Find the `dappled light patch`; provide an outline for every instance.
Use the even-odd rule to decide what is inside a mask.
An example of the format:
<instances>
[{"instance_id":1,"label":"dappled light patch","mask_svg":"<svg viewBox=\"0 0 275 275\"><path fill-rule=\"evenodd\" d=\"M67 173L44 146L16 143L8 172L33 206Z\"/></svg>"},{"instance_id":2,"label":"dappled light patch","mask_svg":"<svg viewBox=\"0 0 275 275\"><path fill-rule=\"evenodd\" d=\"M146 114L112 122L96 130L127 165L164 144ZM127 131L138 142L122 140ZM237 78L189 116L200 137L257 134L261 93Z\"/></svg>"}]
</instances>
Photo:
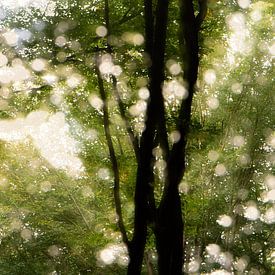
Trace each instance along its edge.
<instances>
[{"instance_id":1,"label":"dappled light patch","mask_svg":"<svg viewBox=\"0 0 275 275\"><path fill-rule=\"evenodd\" d=\"M81 174L84 170L81 162L76 155L78 151L78 147L77 143L73 138L69 136L69 126L65 121L64 114L60 112L52 115L46 111L38 111L31 113L25 118L13 120L8 120L0 121L1 128L0 133L0 139L8 141L24 141L29 135L33 140L34 144L40 151L42 156L53 166L58 169L64 169L72 175L77 176Z\"/></svg>"},{"instance_id":2,"label":"dappled light patch","mask_svg":"<svg viewBox=\"0 0 275 275\"><path fill-rule=\"evenodd\" d=\"M99 264L108 265L115 263L124 266L128 264L128 259L127 252L124 246L120 245L108 245L108 246L99 252L97 258L99 262Z\"/></svg>"},{"instance_id":3,"label":"dappled light patch","mask_svg":"<svg viewBox=\"0 0 275 275\"><path fill-rule=\"evenodd\" d=\"M166 3L154 3L153 27L152 46L146 29L144 3L137 1L104 1L0 0L0 182L0 273L15 274L68 274L124 274L130 261L127 247L135 233L137 200L144 201L141 218L146 217L147 236L142 273L155 274L158 268L158 253L155 240L158 232L170 226L169 220L173 218L166 201L176 194L172 209L181 204L175 213L184 216L184 272L188 274L270 274L274 273L275 252L272 246L272 232L275 221L275 200L274 153L275 143L273 109L273 78L272 63L275 53L271 0L257 1L244 0L228 1L209 1L207 12L197 37L191 39L195 44L188 50L186 33L192 31L192 23L185 29L179 15L179 5L170 1L166 39L162 49L160 28L156 28L156 22L165 24L163 16L157 20L158 9ZM194 15L200 14L202 1L193 1ZM147 184L135 186L140 178L148 178ZM170 190L169 184L183 174ZM179 165L183 167L182 174L175 173ZM136 196L139 188L149 191ZM193 69L199 73L191 77ZM200 67L195 66L197 56ZM165 238L174 237L170 232ZM160 53L164 48L163 61ZM139 160L146 155L145 162ZM201 25L197 16L196 24Z\"/></svg>"}]
</instances>

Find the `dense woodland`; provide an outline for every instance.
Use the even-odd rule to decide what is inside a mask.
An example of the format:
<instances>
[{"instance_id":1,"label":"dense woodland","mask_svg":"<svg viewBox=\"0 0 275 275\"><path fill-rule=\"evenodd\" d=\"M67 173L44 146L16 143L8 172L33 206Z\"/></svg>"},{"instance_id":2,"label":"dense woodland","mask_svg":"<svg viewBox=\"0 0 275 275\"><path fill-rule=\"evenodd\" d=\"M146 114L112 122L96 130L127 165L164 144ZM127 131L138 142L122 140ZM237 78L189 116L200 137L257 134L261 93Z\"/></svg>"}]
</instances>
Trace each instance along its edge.
<instances>
[{"instance_id":1,"label":"dense woodland","mask_svg":"<svg viewBox=\"0 0 275 275\"><path fill-rule=\"evenodd\" d=\"M274 37L274 2L270 0L193 0L116 0L51 0L15 1L0 1L0 259L0 275L6 275L149 274L171 275L186 274L232 274L269 275L274 273L275 253L275 183L274 166L275 162L274 65L275 46Z\"/></svg>"}]
</instances>

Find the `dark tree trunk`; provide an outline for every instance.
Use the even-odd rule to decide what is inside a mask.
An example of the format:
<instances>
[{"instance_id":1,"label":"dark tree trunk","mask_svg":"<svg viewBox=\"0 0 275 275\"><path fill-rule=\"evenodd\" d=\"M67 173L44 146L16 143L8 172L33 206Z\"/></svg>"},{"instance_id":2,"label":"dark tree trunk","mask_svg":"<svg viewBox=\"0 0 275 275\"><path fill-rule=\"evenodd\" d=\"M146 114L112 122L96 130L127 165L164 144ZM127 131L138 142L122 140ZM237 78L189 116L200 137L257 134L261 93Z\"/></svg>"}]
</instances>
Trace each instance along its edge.
<instances>
[{"instance_id":1,"label":"dark tree trunk","mask_svg":"<svg viewBox=\"0 0 275 275\"><path fill-rule=\"evenodd\" d=\"M142 134L140 145L136 183L135 196L135 207L134 234L130 246L129 252L130 262L128 268L128 275L133 275L140 274L142 265L147 234L148 221L152 219L155 206L152 200L153 194L153 158L152 151L155 145L156 129L161 125L165 126L164 105L162 91L162 85L164 78L164 59L166 36L168 9L168 0L159 0L157 5L156 14L156 22L155 26L152 14L152 0L145 0L145 27L146 49L150 55L152 65L149 71L150 81L149 85L150 97L146 114L145 130Z\"/></svg>"},{"instance_id":2,"label":"dark tree trunk","mask_svg":"<svg viewBox=\"0 0 275 275\"><path fill-rule=\"evenodd\" d=\"M129 246L129 254L130 260L128 268L128 275L138 275L141 271L147 235L147 229L149 221L155 223L156 244L158 255L158 267L160 275L178 275L182 274L184 248L183 235L183 222L180 196L177 190L185 170L187 136L190 124L192 101L198 72L199 58L198 34L200 25L206 13L206 0L199 0L199 14L195 16L192 0L180 0L181 10L181 21L182 29L181 44L185 44L185 68L184 77L188 85L188 97L182 104L176 126L181 136L179 142L175 143L170 151L167 136L164 102L162 92L162 86L164 79L164 62L169 0L158 0L156 5L155 14L153 11L152 0L145 0L144 4L145 10L145 48L151 59L151 66L149 70L149 84L150 98L146 114L145 130L142 134L139 151L135 196L135 213L133 238ZM152 153L156 141L162 147L167 165L165 173L165 187L159 208L155 210L153 183L153 169L154 163Z\"/></svg>"},{"instance_id":3,"label":"dark tree trunk","mask_svg":"<svg viewBox=\"0 0 275 275\"><path fill-rule=\"evenodd\" d=\"M187 84L188 96L182 103L177 123L177 129L180 134L180 140L174 144L169 155L166 172L167 176L164 192L158 211L156 236L158 255L159 275L177 275L183 273L184 253L184 243L183 239L184 229L181 207L182 206L178 189L181 180L184 174L186 165L186 151L187 137L190 127L191 111L192 101L198 74L199 58L199 54L198 35L200 26L206 14L206 0L199 0L199 14L195 16L192 0L180 0L181 27L182 31L180 41L180 45L184 45L184 64L185 62L184 78Z\"/></svg>"}]
</instances>

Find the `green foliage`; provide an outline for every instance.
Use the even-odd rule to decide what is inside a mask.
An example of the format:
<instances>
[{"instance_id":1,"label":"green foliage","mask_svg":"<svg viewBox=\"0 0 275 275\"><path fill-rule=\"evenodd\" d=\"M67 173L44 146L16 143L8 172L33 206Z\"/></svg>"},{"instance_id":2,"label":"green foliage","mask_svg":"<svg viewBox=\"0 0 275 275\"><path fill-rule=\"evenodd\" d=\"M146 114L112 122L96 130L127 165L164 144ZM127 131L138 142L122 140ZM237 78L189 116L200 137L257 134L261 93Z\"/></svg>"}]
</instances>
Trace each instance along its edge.
<instances>
[{"instance_id":1,"label":"green foliage","mask_svg":"<svg viewBox=\"0 0 275 275\"><path fill-rule=\"evenodd\" d=\"M145 119L143 113L136 115L134 107L139 103L147 101L140 94L140 88L146 88L149 62L144 51L144 44L131 41L132 34L143 34L143 3L139 1L110 1L110 29L108 38L96 34L97 27L104 26L104 1L71 1L56 1L54 16L33 8L9 12L1 24L4 29L28 29L32 34L30 41L22 41L16 46L8 46L1 34L2 52L8 59L8 68L20 63L31 72L28 79L6 83L1 78L0 121L23 119L34 111L41 110L54 114L60 112L64 113L70 136L79 143L77 154L86 171L79 176L71 175L69 170L56 168L43 155L29 133L25 140L11 141L1 137L4 130L0 129L0 194L0 274L125 274L126 256L122 253L110 264L103 261L100 253L113 245L122 246L114 205L113 190L113 173L104 131L103 120L96 68L96 55L111 54L112 63L123 71L115 76L117 83L115 88L110 74L103 74L104 86L107 92L111 133L120 173L120 192L124 222L130 237L133 232L134 200L134 184L136 177L136 160L125 125L125 118L138 139ZM187 149L187 169L180 188L184 213L186 249L186 273L193 273L188 264L193 261L201 262L200 274L223 268L231 272L250 272L254 274L272 274L274 270L274 198L267 197L274 192L274 115L273 104L274 70L271 59L273 52L271 19L274 6L271 1L254 1L248 9L242 9L233 1L209 1L209 10L200 34L200 64L199 79L193 105L191 126ZM166 60L183 66L183 55L178 50L179 18L177 1L171 1L166 54ZM179 107L179 98L172 96L173 90L166 101L168 135L172 134ZM244 37L229 24L230 16L238 14L244 17L247 36L238 44ZM163 187L162 178L163 163L155 167L155 196L158 204ZM150 229L146 251L155 271L156 263L153 229ZM210 244L216 244L231 259L229 266L221 260L221 254L211 258L207 252ZM182 70L174 76L167 61L166 81L183 87ZM31 63L37 58L43 58L47 64L44 70L33 70ZM123 103L125 117L121 116L114 89L118 91ZM206 72L214 70L215 78L213 83L207 82ZM236 263L243 258L248 262L243 271ZM231 219L230 225L223 226L221 220L225 215ZM65 45L58 45L57 37L67 40ZM251 206L257 217L251 217L247 210ZM56 80L47 80L47 75L54 75ZM36 22L46 26L41 29L37 28ZM233 44L234 30L238 34ZM261 19L257 19L257 12L261 13ZM97 105L92 103L93 98L97 100ZM148 267L144 264L144 275Z\"/></svg>"}]
</instances>

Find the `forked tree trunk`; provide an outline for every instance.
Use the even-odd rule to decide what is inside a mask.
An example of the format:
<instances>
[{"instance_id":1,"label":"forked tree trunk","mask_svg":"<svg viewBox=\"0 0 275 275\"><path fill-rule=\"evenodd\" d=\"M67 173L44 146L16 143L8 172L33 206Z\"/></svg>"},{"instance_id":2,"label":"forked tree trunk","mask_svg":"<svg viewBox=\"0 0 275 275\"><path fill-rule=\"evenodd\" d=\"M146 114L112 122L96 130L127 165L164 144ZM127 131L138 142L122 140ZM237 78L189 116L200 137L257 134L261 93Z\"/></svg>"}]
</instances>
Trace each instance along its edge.
<instances>
[{"instance_id":1,"label":"forked tree trunk","mask_svg":"<svg viewBox=\"0 0 275 275\"><path fill-rule=\"evenodd\" d=\"M185 68L184 77L188 85L188 98L182 102L176 127L181 136L180 140L169 149L166 127L164 101L162 93L162 86L164 79L164 62L169 0L157 0L155 14L152 8L152 0L145 0L145 29L146 51L150 54L152 65L149 71L149 81L150 101L147 106L145 129L142 135L140 144L135 194L135 209L134 232L129 248L130 261L128 268L128 275L139 275L141 271L147 235L148 222L154 215L156 243L158 255L158 267L160 275L178 275L182 274L184 248L183 237L183 223L180 198L178 187L185 171L185 165L187 137L190 125L192 101L198 73L199 57L198 34L200 25L206 13L206 0L199 0L199 14L195 16L192 0L180 0L181 10L181 22L182 28L181 45L184 41L185 51ZM156 210L151 198L153 197L153 167L154 163L152 153L156 140L163 150L167 166L165 173L165 187L159 208Z\"/></svg>"},{"instance_id":2,"label":"forked tree trunk","mask_svg":"<svg viewBox=\"0 0 275 275\"><path fill-rule=\"evenodd\" d=\"M206 11L207 5L206 0L199 0L199 12L196 17L195 14L192 0L180 0L180 7L181 25L182 31L180 39L180 45L184 45L184 78L187 84L188 95L187 99L183 100L177 122L177 129L180 134L180 140L173 145L169 155L166 172L166 179L164 193L158 211L156 236L158 255L158 266L160 275L179 275L183 273L184 253L184 243L183 239L184 229L184 225L182 217L181 204L178 188L185 171L186 161L186 145L190 126L192 101L198 74L199 58L199 52L198 37L200 26L206 15Z\"/></svg>"}]
</instances>

